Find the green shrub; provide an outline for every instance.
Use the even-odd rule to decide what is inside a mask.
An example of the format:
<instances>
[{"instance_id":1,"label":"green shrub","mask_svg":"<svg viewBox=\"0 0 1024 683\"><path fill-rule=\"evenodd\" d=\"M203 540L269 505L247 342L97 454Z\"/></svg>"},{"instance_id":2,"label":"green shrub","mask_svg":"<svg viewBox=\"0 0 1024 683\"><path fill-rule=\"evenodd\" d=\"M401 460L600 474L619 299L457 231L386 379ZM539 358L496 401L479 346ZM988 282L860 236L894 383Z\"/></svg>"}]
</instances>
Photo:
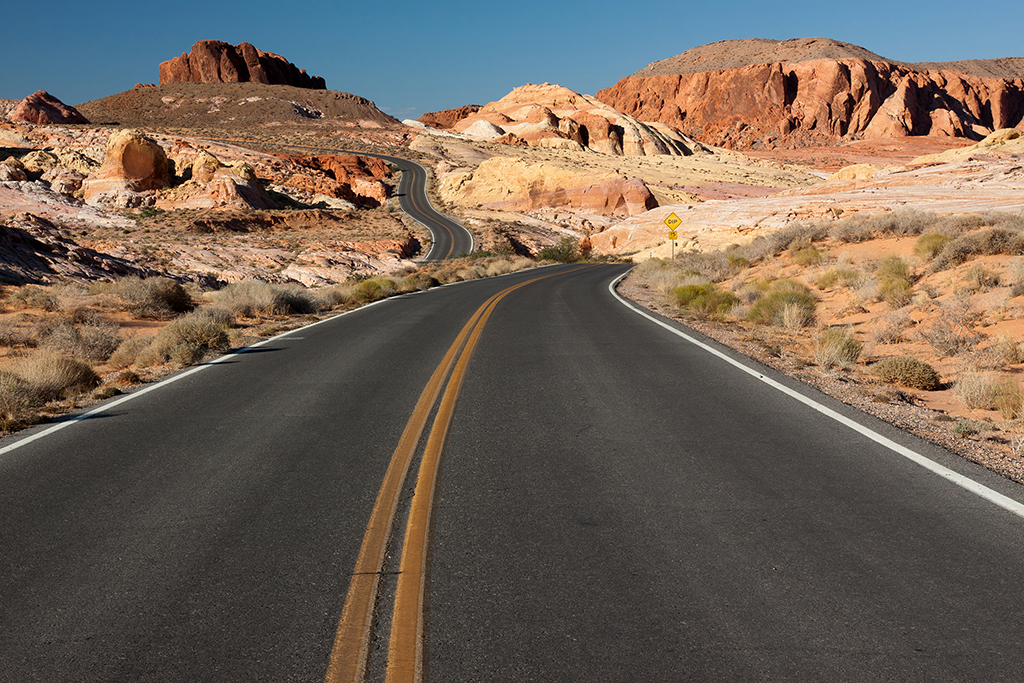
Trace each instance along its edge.
<instances>
[{"instance_id":1,"label":"green shrub","mask_svg":"<svg viewBox=\"0 0 1024 683\"><path fill-rule=\"evenodd\" d=\"M931 365L909 356L897 356L880 360L872 366L872 370L882 381L907 387L930 391L937 390L942 386L938 373Z\"/></svg>"},{"instance_id":2,"label":"green shrub","mask_svg":"<svg viewBox=\"0 0 1024 683\"><path fill-rule=\"evenodd\" d=\"M398 284L398 288L400 292L406 292L423 291L437 286L440 284L437 279L425 272L419 271L406 275ZM511 264L506 261L499 261L495 263L502 263L507 264L511 272Z\"/></svg>"},{"instance_id":3,"label":"green shrub","mask_svg":"<svg viewBox=\"0 0 1024 683\"><path fill-rule=\"evenodd\" d=\"M554 261L564 263L574 263L582 259L582 255L579 248L579 239L565 235L557 245L548 246L541 249L538 254L538 259Z\"/></svg>"},{"instance_id":4,"label":"green shrub","mask_svg":"<svg viewBox=\"0 0 1024 683\"><path fill-rule=\"evenodd\" d=\"M814 344L815 359L819 366L826 367L836 367L845 368L855 363L859 358L863 347L862 343L852 336L849 330L838 328L829 328L824 330L815 337Z\"/></svg>"},{"instance_id":5,"label":"green shrub","mask_svg":"<svg viewBox=\"0 0 1024 683\"><path fill-rule=\"evenodd\" d=\"M803 267L807 267L821 263L822 257L820 252L815 247L807 247L796 251L793 255L793 260L796 265Z\"/></svg>"},{"instance_id":6,"label":"green shrub","mask_svg":"<svg viewBox=\"0 0 1024 683\"><path fill-rule=\"evenodd\" d=\"M671 292L670 300L683 310L689 311L700 316L712 318L721 318L733 308L739 301L738 297L730 292L720 289L712 283L682 285Z\"/></svg>"},{"instance_id":7,"label":"green shrub","mask_svg":"<svg viewBox=\"0 0 1024 683\"><path fill-rule=\"evenodd\" d=\"M937 256L952 238L946 235L939 233L929 233L918 238L915 248L915 253L919 256L926 259L931 259Z\"/></svg>"},{"instance_id":8,"label":"green shrub","mask_svg":"<svg viewBox=\"0 0 1024 683\"><path fill-rule=\"evenodd\" d=\"M816 312L818 300L807 286L792 280L781 280L771 284L763 296L753 302L746 318L755 323L770 325L786 325L788 316L791 328L798 321L793 316L798 316L801 326L807 326L813 322Z\"/></svg>"},{"instance_id":9,"label":"green shrub","mask_svg":"<svg viewBox=\"0 0 1024 683\"><path fill-rule=\"evenodd\" d=\"M897 309L905 307L913 301L913 288L910 282L906 280L886 280L879 283L878 290L878 297L892 308Z\"/></svg>"}]
</instances>

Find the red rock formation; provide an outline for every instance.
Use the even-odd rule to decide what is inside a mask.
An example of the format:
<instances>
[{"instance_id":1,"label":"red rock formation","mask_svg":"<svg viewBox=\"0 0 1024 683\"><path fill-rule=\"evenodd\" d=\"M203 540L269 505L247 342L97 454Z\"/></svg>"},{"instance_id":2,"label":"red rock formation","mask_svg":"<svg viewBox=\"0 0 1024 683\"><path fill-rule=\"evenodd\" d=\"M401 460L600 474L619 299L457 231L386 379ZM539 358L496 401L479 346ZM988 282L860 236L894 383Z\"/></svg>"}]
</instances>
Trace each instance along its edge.
<instances>
[{"instance_id":1,"label":"red rock formation","mask_svg":"<svg viewBox=\"0 0 1024 683\"><path fill-rule=\"evenodd\" d=\"M460 121L470 115L475 113L481 109L481 105L466 105L461 107L435 112L423 114L418 120L423 123L434 128L443 129L451 129Z\"/></svg>"},{"instance_id":2,"label":"red rock formation","mask_svg":"<svg viewBox=\"0 0 1024 683\"><path fill-rule=\"evenodd\" d=\"M1024 120L1024 78L997 78L944 69L923 70L882 60L842 57L793 62L779 61L694 73L666 73L655 64L597 93L597 99L640 120L663 122L703 142L730 148L754 148L829 144L856 139L932 135L980 139L995 129L1021 127Z\"/></svg>"},{"instance_id":3,"label":"red rock formation","mask_svg":"<svg viewBox=\"0 0 1024 683\"><path fill-rule=\"evenodd\" d=\"M272 85L284 85L312 89L327 89L323 78L309 75L279 55L261 51L250 44L244 42L234 46L222 41L203 40L196 43L190 52L160 64L160 85L175 82L201 82L206 83L229 82L254 82Z\"/></svg>"},{"instance_id":4,"label":"red rock formation","mask_svg":"<svg viewBox=\"0 0 1024 683\"><path fill-rule=\"evenodd\" d=\"M58 99L45 91L40 90L27 97L15 108L10 117L10 121L31 123L39 125L60 124L88 124L88 120L73 107L66 105Z\"/></svg>"},{"instance_id":5,"label":"red rock formation","mask_svg":"<svg viewBox=\"0 0 1024 683\"><path fill-rule=\"evenodd\" d=\"M301 165L321 173L328 177L302 174L293 175L285 184L351 201L359 207L377 207L386 203L389 195L388 186L382 182L389 174L389 170L385 162L378 158L353 155L324 155L294 159Z\"/></svg>"}]
</instances>

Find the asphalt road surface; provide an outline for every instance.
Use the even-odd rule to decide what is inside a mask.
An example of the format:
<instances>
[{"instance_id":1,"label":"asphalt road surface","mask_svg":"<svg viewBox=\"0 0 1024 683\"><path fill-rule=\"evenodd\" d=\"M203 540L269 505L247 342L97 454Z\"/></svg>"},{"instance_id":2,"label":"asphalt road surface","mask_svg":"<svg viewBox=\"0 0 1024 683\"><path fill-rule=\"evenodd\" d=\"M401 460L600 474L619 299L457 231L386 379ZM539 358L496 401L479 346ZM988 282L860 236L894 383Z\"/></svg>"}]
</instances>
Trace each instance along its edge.
<instances>
[{"instance_id":1,"label":"asphalt road surface","mask_svg":"<svg viewBox=\"0 0 1024 683\"><path fill-rule=\"evenodd\" d=\"M0 681L330 681L351 662L371 680L501 681L1018 681L1024 668L1024 538L1020 488L745 360L746 371L624 307L607 288L623 266L558 266L404 295L289 334L96 410L57 432L43 426L0 442ZM358 571L390 469L408 441L415 448L408 476L397 486L395 535L379 569L375 629L364 635L367 663L339 635L364 570ZM414 522L424 480L431 496L426 523ZM940 476L912 461L905 448L949 469ZM421 646L405 650L406 614ZM421 595L403 603L405 580Z\"/></svg>"}]
</instances>

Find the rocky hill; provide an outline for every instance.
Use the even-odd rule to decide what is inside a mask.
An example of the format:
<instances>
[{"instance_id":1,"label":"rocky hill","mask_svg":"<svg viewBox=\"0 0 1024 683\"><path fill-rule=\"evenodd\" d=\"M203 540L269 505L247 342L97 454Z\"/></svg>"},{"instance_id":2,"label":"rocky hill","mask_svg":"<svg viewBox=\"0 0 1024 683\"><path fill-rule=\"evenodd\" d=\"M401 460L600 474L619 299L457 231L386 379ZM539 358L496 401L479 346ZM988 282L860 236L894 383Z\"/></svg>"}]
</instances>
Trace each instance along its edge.
<instances>
[{"instance_id":1,"label":"rocky hill","mask_svg":"<svg viewBox=\"0 0 1024 683\"><path fill-rule=\"evenodd\" d=\"M590 96L581 94L559 85L545 83L521 85L499 100L478 108L474 105L425 115L419 122L438 128L446 128L477 141L490 141L515 145L582 151L588 149L614 155L688 155L707 152L703 146L664 125L641 122Z\"/></svg>"},{"instance_id":2,"label":"rocky hill","mask_svg":"<svg viewBox=\"0 0 1024 683\"><path fill-rule=\"evenodd\" d=\"M327 90L315 90L284 85L268 85L257 83L200 83L176 82L154 87L142 87L78 105L77 109L93 123L113 123L143 127L213 127L243 129L278 124L320 120L377 125L396 124L396 120L378 109L372 101L349 93Z\"/></svg>"},{"instance_id":3,"label":"rocky hill","mask_svg":"<svg viewBox=\"0 0 1024 683\"><path fill-rule=\"evenodd\" d=\"M280 55L262 51L245 42L235 46L222 41L202 40L194 44L191 52L161 63L159 68L161 85L176 82L222 83L251 82L272 85L288 85L296 87L322 90L327 88L323 78L309 75L304 69L300 69Z\"/></svg>"},{"instance_id":4,"label":"rocky hill","mask_svg":"<svg viewBox=\"0 0 1024 683\"><path fill-rule=\"evenodd\" d=\"M596 94L599 100L639 120L662 122L706 143L739 150L829 144L865 138L937 135L979 140L995 130L1021 126L1024 119L1024 58L912 64L891 61L857 46L821 38L780 41L757 39L725 41L695 48L673 58L654 63Z\"/></svg>"}]
</instances>

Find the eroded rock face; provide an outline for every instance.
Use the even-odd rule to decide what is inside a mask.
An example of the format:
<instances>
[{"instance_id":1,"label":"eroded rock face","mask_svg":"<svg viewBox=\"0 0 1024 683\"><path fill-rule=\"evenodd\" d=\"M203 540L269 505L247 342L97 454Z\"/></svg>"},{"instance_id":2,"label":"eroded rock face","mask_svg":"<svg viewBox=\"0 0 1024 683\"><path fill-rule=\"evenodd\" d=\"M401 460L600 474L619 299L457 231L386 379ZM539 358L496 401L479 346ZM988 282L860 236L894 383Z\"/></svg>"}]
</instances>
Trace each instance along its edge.
<instances>
[{"instance_id":1,"label":"eroded rock face","mask_svg":"<svg viewBox=\"0 0 1024 683\"><path fill-rule=\"evenodd\" d=\"M450 129L461 120L475 113L481 109L481 105L466 105L461 107L434 112L424 114L417 120L431 127L441 129Z\"/></svg>"},{"instance_id":2,"label":"eroded rock face","mask_svg":"<svg viewBox=\"0 0 1024 683\"><path fill-rule=\"evenodd\" d=\"M236 46L222 41L203 40L196 42L191 51L160 64L160 85L175 82L198 82L207 83L252 82L273 85L286 85L310 89L327 89L323 78L309 75L279 55L259 50L250 44L243 42Z\"/></svg>"},{"instance_id":3,"label":"eroded rock face","mask_svg":"<svg viewBox=\"0 0 1024 683\"><path fill-rule=\"evenodd\" d=\"M90 122L73 107L66 105L58 99L45 91L41 90L30 95L20 102L10 115L10 120L14 122L21 122L39 125L64 124L86 124Z\"/></svg>"},{"instance_id":4,"label":"eroded rock face","mask_svg":"<svg viewBox=\"0 0 1024 683\"><path fill-rule=\"evenodd\" d=\"M601 215L635 216L659 205L642 180L635 178L627 178L611 173L586 173L548 164L529 163L519 158L495 157L482 162L474 171L454 171L441 177L440 192L444 199L465 206L479 206L490 209L525 211L546 207L567 207Z\"/></svg>"},{"instance_id":5,"label":"eroded rock face","mask_svg":"<svg viewBox=\"0 0 1024 683\"><path fill-rule=\"evenodd\" d=\"M249 164L240 161L224 165L210 153L200 150L192 159L177 158L175 164L178 174L188 173L190 178L177 187L162 193L155 200L155 207L162 209L196 209L207 208L248 209L265 209L274 207L274 202L257 179L254 169Z\"/></svg>"},{"instance_id":6,"label":"eroded rock face","mask_svg":"<svg viewBox=\"0 0 1024 683\"><path fill-rule=\"evenodd\" d=\"M167 156L160 145L140 131L131 129L115 131L107 141L106 155L102 166L83 183L84 197L88 204L127 207L151 205L153 199L151 191L170 187L170 175Z\"/></svg>"},{"instance_id":7,"label":"eroded rock face","mask_svg":"<svg viewBox=\"0 0 1024 683\"><path fill-rule=\"evenodd\" d=\"M646 76L635 74L596 94L600 101L643 121L660 121L706 143L727 148L750 149L828 144L854 139L933 135L981 139L996 129L1021 127L1024 116L1024 79L983 77L950 70L916 70L907 65L853 58L755 64L732 69Z\"/></svg>"},{"instance_id":8,"label":"eroded rock face","mask_svg":"<svg viewBox=\"0 0 1024 683\"><path fill-rule=\"evenodd\" d=\"M451 129L474 139L540 147L581 151L586 149L614 155L688 155L707 152L703 146L665 125L651 125L626 115L594 98L560 86L545 83L540 85L528 84L515 89L505 97L489 104L457 121Z\"/></svg>"}]
</instances>

